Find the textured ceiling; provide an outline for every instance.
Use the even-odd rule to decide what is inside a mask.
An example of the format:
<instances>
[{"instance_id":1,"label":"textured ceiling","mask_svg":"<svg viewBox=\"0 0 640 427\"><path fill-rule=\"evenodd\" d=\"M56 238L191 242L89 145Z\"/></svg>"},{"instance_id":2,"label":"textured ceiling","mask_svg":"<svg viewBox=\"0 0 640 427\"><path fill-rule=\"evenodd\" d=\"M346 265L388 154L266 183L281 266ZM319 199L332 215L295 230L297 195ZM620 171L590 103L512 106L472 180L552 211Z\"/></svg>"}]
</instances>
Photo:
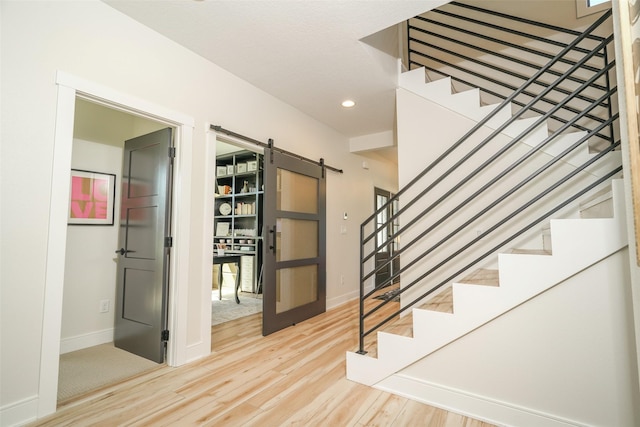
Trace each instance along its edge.
<instances>
[{"instance_id":1,"label":"textured ceiling","mask_svg":"<svg viewBox=\"0 0 640 427\"><path fill-rule=\"evenodd\" d=\"M399 40L395 28L375 36L370 36L445 2L441 0L226 0L102 0L108 4L223 68L349 137L392 130L394 118L395 61L360 40L368 36L368 42L388 51L394 49ZM347 97L358 102L355 108L347 110L339 105Z\"/></svg>"}]
</instances>

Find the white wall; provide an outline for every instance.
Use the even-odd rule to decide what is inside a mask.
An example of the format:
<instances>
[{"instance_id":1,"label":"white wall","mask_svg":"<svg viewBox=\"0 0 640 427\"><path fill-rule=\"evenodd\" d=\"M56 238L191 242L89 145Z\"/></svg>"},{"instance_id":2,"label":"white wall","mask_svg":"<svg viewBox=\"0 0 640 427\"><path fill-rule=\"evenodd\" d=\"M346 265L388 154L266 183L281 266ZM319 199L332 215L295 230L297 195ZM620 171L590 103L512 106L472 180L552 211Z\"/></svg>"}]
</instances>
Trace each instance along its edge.
<instances>
[{"instance_id":1,"label":"white wall","mask_svg":"<svg viewBox=\"0 0 640 427\"><path fill-rule=\"evenodd\" d=\"M73 145L72 168L116 175L116 188L114 226L71 225L67 226L67 234L61 339L61 354L90 346L113 341L114 309L117 257L114 253L118 245L120 186L122 163L122 148L114 146L75 139ZM101 300L109 300L109 311L105 313L98 311Z\"/></svg>"},{"instance_id":2,"label":"white wall","mask_svg":"<svg viewBox=\"0 0 640 427\"><path fill-rule=\"evenodd\" d=\"M502 425L535 426L562 425L564 420L579 425L632 427L640 423L634 341L630 338L633 334L633 317L630 296L628 251L624 249L431 355L400 372L400 377L412 384L419 399L438 406L459 404L458 410L483 408L479 413L492 422Z\"/></svg>"},{"instance_id":3,"label":"white wall","mask_svg":"<svg viewBox=\"0 0 640 427\"><path fill-rule=\"evenodd\" d=\"M189 116L195 119L192 147L193 166L188 177L192 183L189 275L189 311L187 344L201 339L200 310L203 283L203 263L210 262L201 255L205 241L211 239L200 228L204 221L205 133L210 122L263 141L273 137L277 146L314 158L323 157L328 164L344 169L344 175L329 172L327 182L328 306L336 305L358 294L358 224L372 211L374 186L395 190L396 172L393 165L368 158L369 170L361 169L362 157L349 153L347 138L128 18L98 0L77 1L1 1L2 175L1 311L0 412L3 425L33 418L37 406L44 298L45 266L50 202L55 189L50 189L57 90L54 78L58 70ZM347 226L346 235L340 232L342 224ZM341 214L349 212L349 219L344 221ZM345 285L340 285L341 274Z\"/></svg>"}]
</instances>

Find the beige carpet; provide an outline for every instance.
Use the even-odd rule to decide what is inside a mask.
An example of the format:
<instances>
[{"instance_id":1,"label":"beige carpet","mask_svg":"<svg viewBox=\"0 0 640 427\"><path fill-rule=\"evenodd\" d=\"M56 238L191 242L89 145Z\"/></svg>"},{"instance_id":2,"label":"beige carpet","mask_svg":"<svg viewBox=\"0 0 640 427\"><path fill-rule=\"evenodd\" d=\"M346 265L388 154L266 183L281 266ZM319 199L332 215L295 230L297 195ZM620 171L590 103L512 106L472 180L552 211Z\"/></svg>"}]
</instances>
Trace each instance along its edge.
<instances>
[{"instance_id":1,"label":"beige carpet","mask_svg":"<svg viewBox=\"0 0 640 427\"><path fill-rule=\"evenodd\" d=\"M133 376L161 365L115 347L110 343L88 348L60 355L59 368L58 395L58 403L88 392Z\"/></svg>"},{"instance_id":2,"label":"beige carpet","mask_svg":"<svg viewBox=\"0 0 640 427\"><path fill-rule=\"evenodd\" d=\"M256 294L241 292L239 294L240 304L236 303L232 286L223 286L222 300L219 300L219 293L217 289L212 291L211 325L216 325L250 315L262 312L262 294L254 295Z\"/></svg>"},{"instance_id":3,"label":"beige carpet","mask_svg":"<svg viewBox=\"0 0 640 427\"><path fill-rule=\"evenodd\" d=\"M115 347L110 343L71 352L61 355L59 363L58 402L62 402L99 388L109 385L157 367L161 365ZM262 295L241 292L239 296L241 303L236 304L232 286L224 286L222 300L218 299L219 295L217 290L212 291L212 325L218 324L260 312L262 311Z\"/></svg>"}]
</instances>

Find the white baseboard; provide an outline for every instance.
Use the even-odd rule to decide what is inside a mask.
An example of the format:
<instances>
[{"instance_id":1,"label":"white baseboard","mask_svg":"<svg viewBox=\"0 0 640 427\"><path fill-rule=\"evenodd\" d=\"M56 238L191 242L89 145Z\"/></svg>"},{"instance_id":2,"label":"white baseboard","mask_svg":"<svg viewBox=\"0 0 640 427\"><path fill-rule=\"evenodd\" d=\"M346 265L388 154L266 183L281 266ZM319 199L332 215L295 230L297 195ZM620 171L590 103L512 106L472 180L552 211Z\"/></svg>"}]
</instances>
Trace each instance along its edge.
<instances>
[{"instance_id":1,"label":"white baseboard","mask_svg":"<svg viewBox=\"0 0 640 427\"><path fill-rule=\"evenodd\" d=\"M64 354L70 352L106 343L113 342L114 336L114 328L110 328L99 331L67 338L61 339L60 344L60 354Z\"/></svg>"},{"instance_id":2,"label":"white baseboard","mask_svg":"<svg viewBox=\"0 0 640 427\"><path fill-rule=\"evenodd\" d=\"M326 304L326 309L332 309L351 301L359 298L359 290L357 290L329 299L327 299Z\"/></svg>"},{"instance_id":3,"label":"white baseboard","mask_svg":"<svg viewBox=\"0 0 640 427\"><path fill-rule=\"evenodd\" d=\"M4 427L10 427L24 425L34 421L37 419L38 407L38 396L34 396L29 398L3 406L0 410L0 425Z\"/></svg>"},{"instance_id":4,"label":"white baseboard","mask_svg":"<svg viewBox=\"0 0 640 427\"><path fill-rule=\"evenodd\" d=\"M501 401L436 384L427 382L406 376L395 374L374 385L375 388L433 406L482 421L501 426L536 427L563 427L580 425L580 423L530 409L514 405Z\"/></svg>"},{"instance_id":5,"label":"white baseboard","mask_svg":"<svg viewBox=\"0 0 640 427\"><path fill-rule=\"evenodd\" d=\"M182 364L190 363L204 358L211 354L211 344L207 347L203 341L200 341L197 343L186 346L185 355L185 359ZM178 363L170 366L182 366Z\"/></svg>"}]
</instances>

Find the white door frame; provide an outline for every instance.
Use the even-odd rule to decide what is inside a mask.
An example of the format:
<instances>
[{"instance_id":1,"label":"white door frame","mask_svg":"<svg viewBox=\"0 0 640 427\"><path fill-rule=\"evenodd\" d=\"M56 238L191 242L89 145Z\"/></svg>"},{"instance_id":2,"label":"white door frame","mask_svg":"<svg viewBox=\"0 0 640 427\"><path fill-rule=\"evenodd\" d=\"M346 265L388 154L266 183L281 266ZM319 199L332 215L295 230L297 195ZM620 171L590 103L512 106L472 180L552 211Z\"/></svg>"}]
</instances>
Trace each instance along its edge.
<instances>
[{"instance_id":1,"label":"white door frame","mask_svg":"<svg viewBox=\"0 0 640 427\"><path fill-rule=\"evenodd\" d=\"M164 123L175 128L176 159L174 166L172 214L172 229L174 248L170 263L168 324L171 335L167 345L167 365L179 366L196 357L198 352L210 353L205 339L200 345L187 346L187 316L189 232L189 223L191 207L190 174L192 159L192 146L194 119L188 116L74 76L58 71L56 78L58 93L51 189L51 197L46 267L38 401L38 419L56 411L61 328L68 203L75 106L76 97L83 97L102 104L108 107Z\"/></svg>"}]
</instances>

